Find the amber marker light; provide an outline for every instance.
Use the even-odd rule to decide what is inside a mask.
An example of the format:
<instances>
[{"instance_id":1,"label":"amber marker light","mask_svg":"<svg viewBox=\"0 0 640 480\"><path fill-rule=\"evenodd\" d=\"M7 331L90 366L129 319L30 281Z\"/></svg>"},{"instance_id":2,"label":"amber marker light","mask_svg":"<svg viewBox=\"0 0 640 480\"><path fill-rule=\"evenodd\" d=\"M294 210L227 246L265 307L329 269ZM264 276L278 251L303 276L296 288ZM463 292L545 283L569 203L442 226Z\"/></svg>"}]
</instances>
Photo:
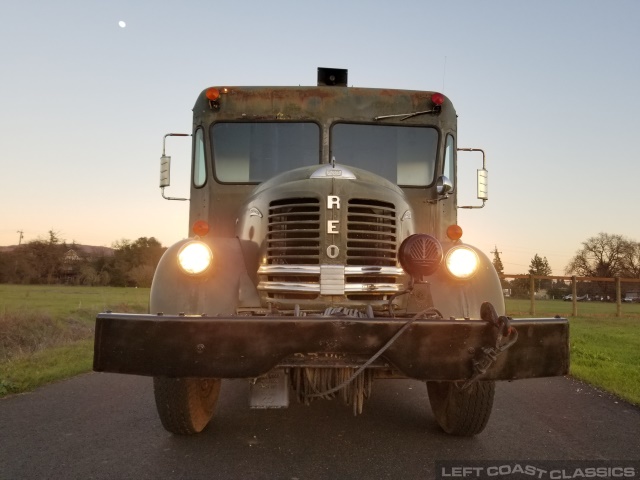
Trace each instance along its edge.
<instances>
[{"instance_id":1,"label":"amber marker light","mask_svg":"<svg viewBox=\"0 0 640 480\"><path fill-rule=\"evenodd\" d=\"M211 101L215 101L219 99L220 95L220 93L218 89L213 87L206 90L206 97Z\"/></svg>"},{"instance_id":2,"label":"amber marker light","mask_svg":"<svg viewBox=\"0 0 640 480\"><path fill-rule=\"evenodd\" d=\"M434 104L438 106L441 106L444 102L444 95L440 93L434 93L431 95L431 99Z\"/></svg>"},{"instance_id":3,"label":"amber marker light","mask_svg":"<svg viewBox=\"0 0 640 480\"><path fill-rule=\"evenodd\" d=\"M194 224L192 228L193 233L198 236L200 237L204 236L208 233L210 228L208 223L203 220L199 220L194 223Z\"/></svg>"},{"instance_id":4,"label":"amber marker light","mask_svg":"<svg viewBox=\"0 0 640 480\"><path fill-rule=\"evenodd\" d=\"M446 233L448 238L454 241L455 241L459 240L462 236L463 232L460 226L455 224L448 226Z\"/></svg>"}]
</instances>

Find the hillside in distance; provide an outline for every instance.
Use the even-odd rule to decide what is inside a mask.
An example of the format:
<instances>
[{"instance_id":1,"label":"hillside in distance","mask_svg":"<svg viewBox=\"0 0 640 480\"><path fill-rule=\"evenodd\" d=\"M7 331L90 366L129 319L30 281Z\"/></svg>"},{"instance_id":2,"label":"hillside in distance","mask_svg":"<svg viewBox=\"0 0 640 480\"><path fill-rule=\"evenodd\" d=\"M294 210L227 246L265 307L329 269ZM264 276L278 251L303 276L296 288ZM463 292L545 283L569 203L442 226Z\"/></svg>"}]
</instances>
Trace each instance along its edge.
<instances>
[{"instance_id":1,"label":"hillside in distance","mask_svg":"<svg viewBox=\"0 0 640 480\"><path fill-rule=\"evenodd\" d=\"M114 249L110 247L101 246L97 246L77 244L68 244L69 249L76 250L77 253L85 255L91 257L99 257L104 256L109 257L114 255ZM0 253L11 252L18 248L18 245L12 245L8 246L0 246Z\"/></svg>"}]
</instances>

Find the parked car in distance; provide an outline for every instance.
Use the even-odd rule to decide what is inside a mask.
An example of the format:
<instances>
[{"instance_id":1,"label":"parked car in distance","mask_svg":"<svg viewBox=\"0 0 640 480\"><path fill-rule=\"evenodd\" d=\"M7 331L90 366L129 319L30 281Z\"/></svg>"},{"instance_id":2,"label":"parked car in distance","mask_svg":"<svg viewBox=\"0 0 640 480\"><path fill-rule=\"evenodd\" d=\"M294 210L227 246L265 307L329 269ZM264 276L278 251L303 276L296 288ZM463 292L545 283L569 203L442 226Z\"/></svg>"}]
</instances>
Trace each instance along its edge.
<instances>
[{"instance_id":1,"label":"parked car in distance","mask_svg":"<svg viewBox=\"0 0 640 480\"><path fill-rule=\"evenodd\" d=\"M577 297L576 296L576 301L589 301L591 300L588 294L585 294L585 295ZM574 295L570 294L563 297L564 302L565 301L572 301Z\"/></svg>"}]
</instances>

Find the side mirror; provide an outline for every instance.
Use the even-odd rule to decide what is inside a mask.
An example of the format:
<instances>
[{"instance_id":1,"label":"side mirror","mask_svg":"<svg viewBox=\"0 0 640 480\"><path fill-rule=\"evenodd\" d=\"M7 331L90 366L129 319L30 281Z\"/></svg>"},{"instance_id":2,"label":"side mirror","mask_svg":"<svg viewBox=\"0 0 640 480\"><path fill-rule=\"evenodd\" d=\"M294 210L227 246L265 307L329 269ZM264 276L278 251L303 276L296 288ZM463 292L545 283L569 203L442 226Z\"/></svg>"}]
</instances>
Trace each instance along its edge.
<instances>
[{"instance_id":1,"label":"side mirror","mask_svg":"<svg viewBox=\"0 0 640 480\"><path fill-rule=\"evenodd\" d=\"M477 170L477 198L484 201L488 200L488 172L485 168Z\"/></svg>"},{"instance_id":2,"label":"side mirror","mask_svg":"<svg viewBox=\"0 0 640 480\"><path fill-rule=\"evenodd\" d=\"M437 179L436 188L437 194L440 196L447 196L453 189L453 184L447 176L442 175Z\"/></svg>"},{"instance_id":3,"label":"side mirror","mask_svg":"<svg viewBox=\"0 0 640 480\"><path fill-rule=\"evenodd\" d=\"M483 208L488 198L488 172L486 168L486 160L485 153L482 149L472 148L458 148L457 151L474 152L482 152L482 168L477 170L477 198L482 200L482 205L474 206L475 205L465 206L458 206L458 208L471 209Z\"/></svg>"},{"instance_id":4,"label":"side mirror","mask_svg":"<svg viewBox=\"0 0 640 480\"><path fill-rule=\"evenodd\" d=\"M160 161L160 182L159 186L162 188L170 186L170 168L171 158L170 156L162 155Z\"/></svg>"},{"instance_id":5,"label":"side mirror","mask_svg":"<svg viewBox=\"0 0 640 480\"><path fill-rule=\"evenodd\" d=\"M165 196L164 192L164 188L170 186L170 169L171 157L165 154L166 138L170 136L174 136L187 137L191 134L169 133L164 136L163 141L163 146L162 155L160 161L160 180L159 185L161 189L162 197L168 200L188 201L188 198L181 198L169 197Z\"/></svg>"}]
</instances>

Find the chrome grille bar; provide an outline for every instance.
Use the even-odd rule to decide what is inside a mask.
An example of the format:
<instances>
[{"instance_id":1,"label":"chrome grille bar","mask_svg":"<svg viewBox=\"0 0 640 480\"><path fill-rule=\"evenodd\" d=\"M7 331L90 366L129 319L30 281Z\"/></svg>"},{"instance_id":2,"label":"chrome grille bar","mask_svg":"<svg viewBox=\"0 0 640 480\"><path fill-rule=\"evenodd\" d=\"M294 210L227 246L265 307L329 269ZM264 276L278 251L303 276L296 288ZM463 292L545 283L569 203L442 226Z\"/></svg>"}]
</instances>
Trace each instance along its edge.
<instances>
[{"instance_id":1,"label":"chrome grille bar","mask_svg":"<svg viewBox=\"0 0 640 480\"><path fill-rule=\"evenodd\" d=\"M263 275L320 275L320 265L264 265L259 267L258 274ZM404 274L404 270L400 267L370 266L344 266L345 276L379 274L389 276L399 276Z\"/></svg>"}]
</instances>

